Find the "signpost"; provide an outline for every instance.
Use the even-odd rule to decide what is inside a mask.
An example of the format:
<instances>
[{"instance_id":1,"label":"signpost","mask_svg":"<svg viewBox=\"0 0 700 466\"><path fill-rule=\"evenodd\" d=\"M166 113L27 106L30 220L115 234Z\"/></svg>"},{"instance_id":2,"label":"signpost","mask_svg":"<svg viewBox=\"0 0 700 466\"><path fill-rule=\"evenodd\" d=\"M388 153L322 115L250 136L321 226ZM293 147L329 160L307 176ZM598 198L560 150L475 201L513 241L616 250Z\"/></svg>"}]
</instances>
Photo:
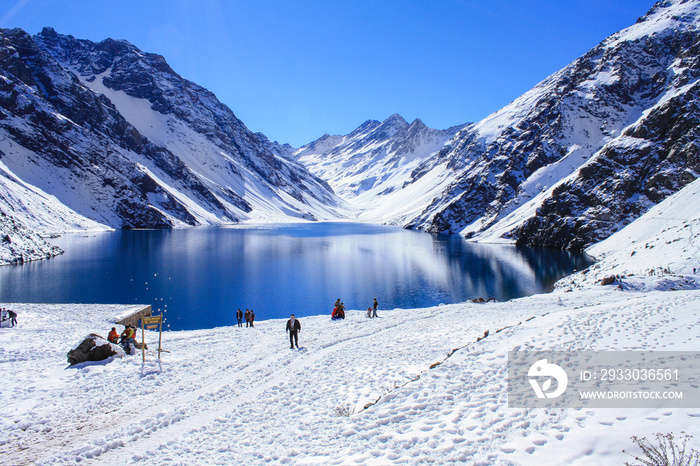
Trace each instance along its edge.
<instances>
[{"instance_id":1,"label":"signpost","mask_svg":"<svg viewBox=\"0 0 700 466\"><path fill-rule=\"evenodd\" d=\"M141 321L142 323L142 342L143 340L142 351L143 360L145 363L145 328L150 330L158 328L159 332L158 358L160 361L161 357L162 329L162 315L158 315L156 316L142 317Z\"/></svg>"}]
</instances>

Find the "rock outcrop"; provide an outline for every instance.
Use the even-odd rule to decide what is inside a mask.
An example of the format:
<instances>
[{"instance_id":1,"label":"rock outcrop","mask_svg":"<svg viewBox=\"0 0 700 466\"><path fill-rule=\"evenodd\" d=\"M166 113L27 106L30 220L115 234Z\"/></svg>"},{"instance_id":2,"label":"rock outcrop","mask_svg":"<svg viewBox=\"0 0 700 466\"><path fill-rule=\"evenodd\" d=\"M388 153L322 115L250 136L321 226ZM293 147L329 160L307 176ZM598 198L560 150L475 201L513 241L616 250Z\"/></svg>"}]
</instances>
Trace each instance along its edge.
<instances>
[{"instance_id":1,"label":"rock outcrop","mask_svg":"<svg viewBox=\"0 0 700 466\"><path fill-rule=\"evenodd\" d=\"M125 352L120 346L113 344L96 334L91 334L78 345L67 353L67 360L70 365L74 365L82 362L91 361L101 361L113 356L121 357L125 356Z\"/></svg>"}]
</instances>

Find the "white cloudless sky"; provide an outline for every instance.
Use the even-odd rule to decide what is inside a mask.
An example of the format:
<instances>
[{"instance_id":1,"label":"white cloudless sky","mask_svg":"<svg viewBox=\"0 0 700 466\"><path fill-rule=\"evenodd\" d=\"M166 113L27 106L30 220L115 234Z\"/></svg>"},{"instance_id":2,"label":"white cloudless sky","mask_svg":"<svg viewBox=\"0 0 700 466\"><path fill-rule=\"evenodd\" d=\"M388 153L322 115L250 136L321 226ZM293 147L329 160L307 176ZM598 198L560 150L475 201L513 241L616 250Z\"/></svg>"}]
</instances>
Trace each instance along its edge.
<instances>
[{"instance_id":1,"label":"white cloudless sky","mask_svg":"<svg viewBox=\"0 0 700 466\"><path fill-rule=\"evenodd\" d=\"M654 5L654 0L322 0L256 1L221 0L0 0L0 28L19 27L34 35L48 25L60 33L94 41L110 38L127 40L145 52L161 54L178 74L214 92L251 130L264 133L271 139L298 147L325 134L347 134L368 119L382 120L397 112L409 121L419 117L428 126L440 129L485 118L589 50L611 34L631 25Z\"/></svg>"}]
</instances>

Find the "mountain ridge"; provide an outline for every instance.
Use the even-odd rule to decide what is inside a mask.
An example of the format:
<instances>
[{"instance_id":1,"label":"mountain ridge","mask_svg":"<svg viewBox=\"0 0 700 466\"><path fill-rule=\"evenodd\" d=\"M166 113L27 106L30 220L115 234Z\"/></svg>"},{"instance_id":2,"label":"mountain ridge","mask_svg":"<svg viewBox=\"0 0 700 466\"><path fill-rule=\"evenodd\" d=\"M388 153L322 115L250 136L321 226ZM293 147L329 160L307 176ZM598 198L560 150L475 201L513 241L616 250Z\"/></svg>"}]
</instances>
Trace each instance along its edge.
<instances>
[{"instance_id":1,"label":"mountain ridge","mask_svg":"<svg viewBox=\"0 0 700 466\"><path fill-rule=\"evenodd\" d=\"M98 43L59 34L49 27L32 37L20 29L2 30L0 58L0 211L37 233L100 228L174 227L254 221L344 219L393 224L434 233L457 233L472 241L501 242L579 250L606 238L700 176L700 58L700 0L662 0L633 25L614 34L507 105L482 120L441 130L430 129L418 118L410 123L396 113L382 121L368 119L347 135L325 135L298 149L269 140L261 133L253 133L213 93L177 75L162 56L142 52L127 41L108 39Z\"/></svg>"},{"instance_id":2,"label":"mountain ridge","mask_svg":"<svg viewBox=\"0 0 700 466\"><path fill-rule=\"evenodd\" d=\"M464 125L459 125L443 130L438 130L427 127L420 119L416 119L409 124L400 114L394 114L382 121L368 120L346 135L325 135L295 151L294 156L312 172L329 183L335 192L359 209L359 218L363 220L379 220L387 214L373 212L372 206L383 203L381 199L400 189L416 166L442 148Z\"/></svg>"}]
</instances>

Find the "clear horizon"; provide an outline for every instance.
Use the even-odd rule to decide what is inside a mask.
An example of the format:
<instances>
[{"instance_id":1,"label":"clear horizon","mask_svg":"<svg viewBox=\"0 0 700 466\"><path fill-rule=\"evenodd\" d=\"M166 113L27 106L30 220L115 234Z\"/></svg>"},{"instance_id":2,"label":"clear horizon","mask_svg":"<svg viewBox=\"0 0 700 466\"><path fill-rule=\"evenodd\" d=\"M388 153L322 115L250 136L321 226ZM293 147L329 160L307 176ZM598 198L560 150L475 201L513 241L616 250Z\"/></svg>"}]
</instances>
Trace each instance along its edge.
<instances>
[{"instance_id":1,"label":"clear horizon","mask_svg":"<svg viewBox=\"0 0 700 466\"><path fill-rule=\"evenodd\" d=\"M99 42L108 38L127 40L145 52L162 54L175 72L215 93L252 131L264 133L269 139L299 147L326 134L347 134L368 119L382 120L397 112L409 122L419 117L427 126L440 129L485 118L582 55L615 32L632 25L656 3L650 0L578 0L564 3L551 0L524 2L497 0L486 4L469 0L387 2L350 1L322 2L311 0L251 2L217 0L197 2L186 0L163 2L60 0L0 0L0 28L18 27L34 35L44 27L52 27L59 33Z\"/></svg>"}]
</instances>

